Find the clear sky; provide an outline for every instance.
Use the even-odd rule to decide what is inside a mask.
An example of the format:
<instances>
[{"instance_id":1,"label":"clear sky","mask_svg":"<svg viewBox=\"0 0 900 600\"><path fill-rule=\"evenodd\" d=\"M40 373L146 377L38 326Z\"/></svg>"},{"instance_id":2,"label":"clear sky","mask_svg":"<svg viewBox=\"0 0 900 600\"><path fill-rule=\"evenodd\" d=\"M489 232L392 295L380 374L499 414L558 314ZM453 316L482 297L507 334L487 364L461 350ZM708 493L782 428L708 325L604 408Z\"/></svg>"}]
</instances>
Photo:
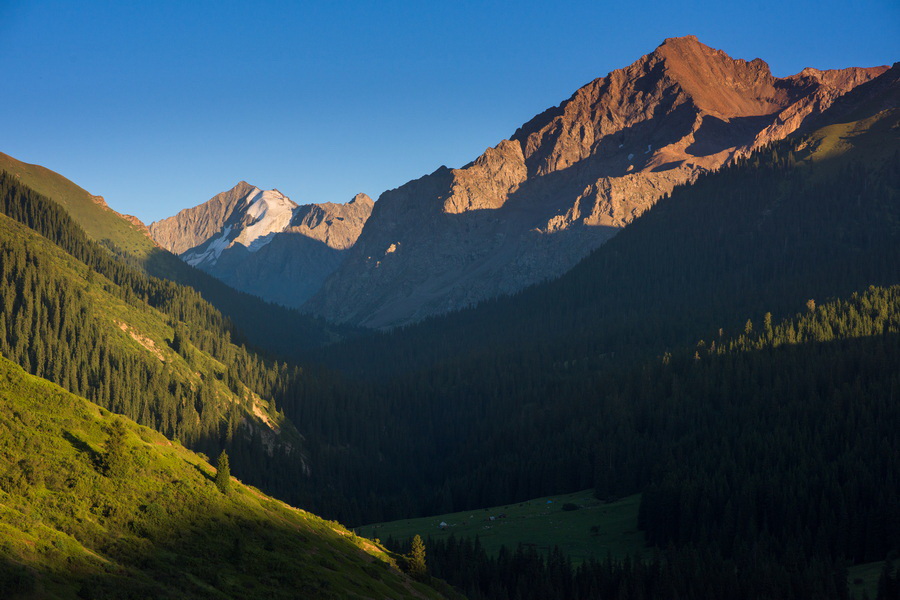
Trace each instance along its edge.
<instances>
[{"instance_id":1,"label":"clear sky","mask_svg":"<svg viewBox=\"0 0 900 600\"><path fill-rule=\"evenodd\" d=\"M297 202L345 202L360 190L373 197L442 166L459 167L508 136L535 114L562 101L582 85L653 50L664 38L689 34L737 58L764 58L778 77L792 74L807 66L826 68L888 64L900 60L900 1L665 2L464 2L331 2L81 1L0 0L0 55L4 67L0 100L0 152L51 168L106 199L113 208L150 222L200 203L242 179L263 188L277 188Z\"/></svg>"}]
</instances>

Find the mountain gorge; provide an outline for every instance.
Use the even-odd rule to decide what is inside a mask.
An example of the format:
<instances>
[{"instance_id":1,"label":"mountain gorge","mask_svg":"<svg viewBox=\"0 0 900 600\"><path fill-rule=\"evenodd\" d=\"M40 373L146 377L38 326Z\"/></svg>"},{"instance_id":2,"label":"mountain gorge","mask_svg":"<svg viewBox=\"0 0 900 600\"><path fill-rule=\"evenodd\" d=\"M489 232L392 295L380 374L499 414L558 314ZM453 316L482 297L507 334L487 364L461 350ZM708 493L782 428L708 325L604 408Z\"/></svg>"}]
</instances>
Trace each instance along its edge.
<instances>
[{"instance_id":1,"label":"mountain gorge","mask_svg":"<svg viewBox=\"0 0 900 600\"><path fill-rule=\"evenodd\" d=\"M323 282L342 262L346 250L355 243L372 210L373 202L366 194L358 194L346 204L323 203L300 206L276 190L263 191L242 181L230 190L217 195L205 203L182 211L177 215L151 224L148 229L156 241L191 265L203 270L235 288L290 307L299 307L320 288Z\"/></svg>"}]
</instances>

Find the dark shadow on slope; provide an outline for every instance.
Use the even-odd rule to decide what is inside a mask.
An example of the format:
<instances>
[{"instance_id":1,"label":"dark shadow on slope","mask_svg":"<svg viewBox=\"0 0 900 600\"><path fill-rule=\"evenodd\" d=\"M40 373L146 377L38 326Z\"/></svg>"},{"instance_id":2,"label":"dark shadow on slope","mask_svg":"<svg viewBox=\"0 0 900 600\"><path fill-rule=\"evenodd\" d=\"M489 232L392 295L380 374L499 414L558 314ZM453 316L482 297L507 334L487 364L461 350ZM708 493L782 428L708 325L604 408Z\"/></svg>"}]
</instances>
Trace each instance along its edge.
<instances>
[{"instance_id":1,"label":"dark shadow on slope","mask_svg":"<svg viewBox=\"0 0 900 600\"><path fill-rule=\"evenodd\" d=\"M96 451L87 443L68 431L63 431L63 438L67 441L79 452L85 454L89 461L98 469L102 468L103 464L103 458L102 454Z\"/></svg>"},{"instance_id":2,"label":"dark shadow on slope","mask_svg":"<svg viewBox=\"0 0 900 600\"><path fill-rule=\"evenodd\" d=\"M442 313L472 305L482 298L504 296L567 271L579 260L617 233L618 227L604 225L587 227L580 224L557 230L549 223L557 217L564 217L586 190L601 178L625 176L631 166L640 170L652 154L646 152L648 142L655 149L687 136L693 124L693 109L686 103L673 108L661 103L654 118L604 137L591 148L591 154L567 167L525 180L498 209L483 208L459 213L443 213L443 201L454 185L452 170L444 168L385 193L375 207L371 222L407 224L408 206L427 204L426 226L420 228L415 224L381 233L403 247L416 248L417 256L398 261L373 253L385 251L380 238L376 249L367 245L374 231L366 226L349 258L355 266L365 262L366 277L357 280L341 279L341 269L324 284L324 290L311 298L310 309L321 311L333 284L357 301L341 319L374 328L417 321L435 312ZM579 220L590 216L592 197L581 203ZM534 157L528 161L531 174L536 170ZM362 248L368 248L374 255L362 257ZM364 287L363 279L377 285ZM391 282L391 286L378 286L379 282ZM479 288L472 290L473 280Z\"/></svg>"},{"instance_id":3,"label":"dark shadow on slope","mask_svg":"<svg viewBox=\"0 0 900 600\"><path fill-rule=\"evenodd\" d=\"M195 289L234 323L243 339L254 347L279 356L294 357L301 351L316 348L356 334L355 328L330 324L321 319L300 313L295 310L266 302L255 296L235 290L212 276L190 266L168 251L156 248L142 264L148 273L154 276L168 279Z\"/></svg>"},{"instance_id":4,"label":"dark shadow on slope","mask_svg":"<svg viewBox=\"0 0 900 600\"><path fill-rule=\"evenodd\" d=\"M890 69L878 77L860 85L839 98L825 111L820 115L807 119L797 131L801 134L810 133L819 128L835 123L842 123L860 120L870 117L884 110L900 108L900 63L895 63Z\"/></svg>"},{"instance_id":5,"label":"dark shadow on slope","mask_svg":"<svg viewBox=\"0 0 900 600\"><path fill-rule=\"evenodd\" d=\"M12 600L16 600L20 598L31 598L39 590L38 585L37 576L34 570L20 563L0 557L0 597Z\"/></svg>"},{"instance_id":6,"label":"dark shadow on slope","mask_svg":"<svg viewBox=\"0 0 900 600\"><path fill-rule=\"evenodd\" d=\"M686 152L696 156L705 156L715 154L736 146L744 146L752 143L758 133L774 122L777 113L745 117L738 117L725 121L711 115L704 116L701 125L694 134L694 142L686 148Z\"/></svg>"},{"instance_id":7,"label":"dark shadow on slope","mask_svg":"<svg viewBox=\"0 0 900 600\"><path fill-rule=\"evenodd\" d=\"M266 245L253 253L238 245L224 251L215 265L203 266L203 270L238 290L258 296L290 308L299 309L322 285L329 275L337 269L346 255L346 251L333 248L322 242L297 233L284 232L277 235Z\"/></svg>"}]
</instances>

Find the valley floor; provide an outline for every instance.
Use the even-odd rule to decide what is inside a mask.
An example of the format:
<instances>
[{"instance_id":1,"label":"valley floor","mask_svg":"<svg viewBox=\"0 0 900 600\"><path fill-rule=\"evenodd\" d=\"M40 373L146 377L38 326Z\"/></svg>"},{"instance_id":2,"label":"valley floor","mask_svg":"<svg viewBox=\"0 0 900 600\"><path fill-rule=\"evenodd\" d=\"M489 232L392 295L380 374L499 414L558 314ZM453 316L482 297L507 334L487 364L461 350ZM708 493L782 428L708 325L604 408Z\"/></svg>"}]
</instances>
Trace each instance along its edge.
<instances>
[{"instance_id":1,"label":"valley floor","mask_svg":"<svg viewBox=\"0 0 900 600\"><path fill-rule=\"evenodd\" d=\"M647 552L645 539L637 524L640 495L634 495L611 503L601 502L595 498L591 489L569 494L542 497L519 503L421 518L367 525L356 529L357 534L372 539L401 541L419 534L423 538L444 539L454 535L458 537L477 537L488 554L495 556L503 545L512 550L520 544L534 547L542 553L556 545L577 564L592 557L601 560L609 555L617 559Z\"/></svg>"}]
</instances>

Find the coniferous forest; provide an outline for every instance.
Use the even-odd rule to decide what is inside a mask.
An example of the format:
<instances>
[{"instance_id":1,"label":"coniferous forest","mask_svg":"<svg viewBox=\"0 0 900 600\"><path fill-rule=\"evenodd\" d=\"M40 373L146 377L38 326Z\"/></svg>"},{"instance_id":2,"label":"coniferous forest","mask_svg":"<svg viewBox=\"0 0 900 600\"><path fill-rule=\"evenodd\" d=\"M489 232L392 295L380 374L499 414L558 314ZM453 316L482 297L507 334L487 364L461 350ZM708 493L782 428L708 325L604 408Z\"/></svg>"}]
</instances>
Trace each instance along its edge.
<instances>
[{"instance_id":1,"label":"coniferous forest","mask_svg":"<svg viewBox=\"0 0 900 600\"><path fill-rule=\"evenodd\" d=\"M60 205L0 171L0 353L23 369L209 457L218 457L217 476L203 475L225 498L234 493L229 473L279 499L351 526L473 509L591 488L603 502L641 493L637 524L646 541L645 554L574 561L557 548L545 553L524 545L489 554L475 538L387 540L387 564L406 568L411 587L445 580L468 598L841 598L848 598L848 566L885 561L876 598L898 598L900 529L900 151L895 144L840 158L811 160L808 138L794 138L768 146L679 188L561 278L461 311L384 333L333 327L278 306L268 315L309 336L303 344L285 347L285 336L247 335L253 320L239 313L260 301L220 289L185 267L174 280L156 276L169 258L137 259L108 241L92 240ZM34 478L22 439L3 447L11 466L0 476L1 502L14 497L19 508L65 484L46 474ZM215 587L243 574L239 518L234 516L230 576L197 575ZM95 457L127 455L129 428L119 422ZM33 575L18 568L0 582L14 592L35 590ZM99 534L72 515L98 512L85 504L68 515L72 536ZM122 563L136 569L175 561L132 555ZM93 472L85 458L78 471L115 480L116 460ZM337 598L322 580L305 582L312 594ZM119 531L133 533L141 524L106 515ZM113 594L115 587L101 580L95 587ZM264 526L243 525L262 539Z\"/></svg>"}]
</instances>

